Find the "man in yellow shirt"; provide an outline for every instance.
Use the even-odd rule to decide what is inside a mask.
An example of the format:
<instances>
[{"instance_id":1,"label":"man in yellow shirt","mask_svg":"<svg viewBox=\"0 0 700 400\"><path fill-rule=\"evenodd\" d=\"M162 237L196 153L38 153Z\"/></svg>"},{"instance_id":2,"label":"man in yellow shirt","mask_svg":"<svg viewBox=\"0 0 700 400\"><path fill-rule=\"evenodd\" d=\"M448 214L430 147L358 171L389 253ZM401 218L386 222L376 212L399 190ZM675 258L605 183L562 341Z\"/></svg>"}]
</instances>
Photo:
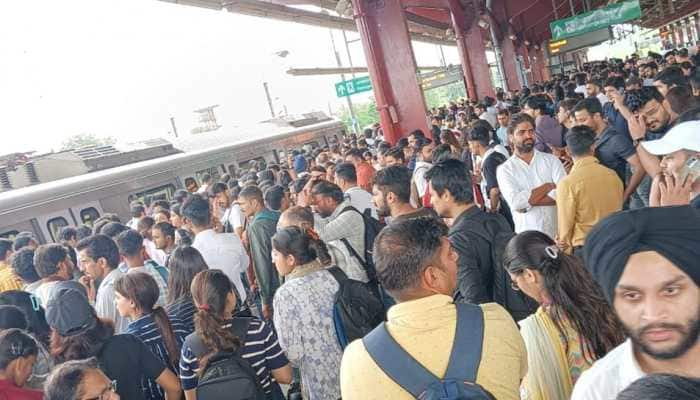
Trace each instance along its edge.
<instances>
[{"instance_id":1,"label":"man in yellow shirt","mask_svg":"<svg viewBox=\"0 0 700 400\"><path fill-rule=\"evenodd\" d=\"M624 187L618 175L612 170L602 165L594 155L594 150L596 137L594 131L588 126L583 125L572 127L566 137L567 149L575 162L568 176L564 177L557 185L556 199L558 219L558 242L560 247L569 254L574 254L581 257L582 246L589 231L601 220L609 215L622 209Z\"/></svg>"},{"instance_id":2,"label":"man in yellow shirt","mask_svg":"<svg viewBox=\"0 0 700 400\"><path fill-rule=\"evenodd\" d=\"M432 218L419 218L397 222L383 229L375 242L374 259L379 280L397 302L389 311L385 329L401 348L433 375L442 379L445 375L453 347L464 348L466 343L453 343L457 324L456 307L451 297L456 289L457 255L451 247L447 237L448 229L440 220ZM481 357L476 375L476 383L499 400L519 400L519 385L527 370L527 356L525 347L516 325L505 309L494 303L479 305L483 314L483 340L481 344ZM345 349L341 366L341 392L343 400L402 399L414 399L412 395L387 375L368 352L364 342L367 338L354 341Z\"/></svg>"},{"instance_id":3,"label":"man in yellow shirt","mask_svg":"<svg viewBox=\"0 0 700 400\"><path fill-rule=\"evenodd\" d=\"M23 286L23 282L15 273L10 265L10 261L12 254L12 249L13 243L11 240L2 238L0 241L0 292L3 292L13 290L22 290Z\"/></svg>"}]
</instances>

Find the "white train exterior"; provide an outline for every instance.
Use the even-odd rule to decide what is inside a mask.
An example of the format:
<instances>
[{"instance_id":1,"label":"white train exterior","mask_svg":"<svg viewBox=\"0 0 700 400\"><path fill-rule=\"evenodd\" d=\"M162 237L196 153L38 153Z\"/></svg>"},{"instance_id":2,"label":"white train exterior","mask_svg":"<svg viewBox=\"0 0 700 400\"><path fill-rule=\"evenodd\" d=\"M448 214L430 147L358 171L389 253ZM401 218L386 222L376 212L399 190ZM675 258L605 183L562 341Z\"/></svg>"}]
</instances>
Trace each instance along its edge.
<instances>
[{"instance_id":1,"label":"white train exterior","mask_svg":"<svg viewBox=\"0 0 700 400\"><path fill-rule=\"evenodd\" d=\"M21 231L32 231L42 243L56 241L58 232L62 226L74 226L90 223L106 212L118 214L124 222L129 219L129 201L147 196L170 198L176 189L185 188L185 180L194 179L198 182L203 174L208 173L215 177L245 166L252 160L271 162L281 162L284 154L293 149L298 149L305 145L324 146L344 135L344 125L336 119L280 132L271 131L267 134L257 135L255 139L213 146L205 149L195 150L40 184L0 193L0 237L12 237ZM200 144L209 142L195 137L190 139Z\"/></svg>"}]
</instances>

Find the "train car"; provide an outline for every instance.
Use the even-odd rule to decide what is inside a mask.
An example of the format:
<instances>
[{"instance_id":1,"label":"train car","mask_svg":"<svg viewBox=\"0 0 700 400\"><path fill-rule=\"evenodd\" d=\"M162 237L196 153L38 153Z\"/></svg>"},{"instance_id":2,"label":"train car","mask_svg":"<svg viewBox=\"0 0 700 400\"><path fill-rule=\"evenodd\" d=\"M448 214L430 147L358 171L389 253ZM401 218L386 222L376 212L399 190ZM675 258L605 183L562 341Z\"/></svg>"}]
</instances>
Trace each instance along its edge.
<instances>
[{"instance_id":1,"label":"train car","mask_svg":"<svg viewBox=\"0 0 700 400\"><path fill-rule=\"evenodd\" d=\"M171 199L176 189L184 188L192 179L199 183L203 174L209 174L215 179L225 173L232 173L241 168L246 168L251 161L281 162L289 151L308 145L315 147L327 145L344 135L344 125L340 121L332 120L281 132L271 132L256 139L195 150L54 181L0 193L0 237L13 238L18 232L31 231L41 243L57 241L60 229L66 226L89 225L106 212L115 213L125 222L130 218L129 202L139 199Z\"/></svg>"}]
</instances>

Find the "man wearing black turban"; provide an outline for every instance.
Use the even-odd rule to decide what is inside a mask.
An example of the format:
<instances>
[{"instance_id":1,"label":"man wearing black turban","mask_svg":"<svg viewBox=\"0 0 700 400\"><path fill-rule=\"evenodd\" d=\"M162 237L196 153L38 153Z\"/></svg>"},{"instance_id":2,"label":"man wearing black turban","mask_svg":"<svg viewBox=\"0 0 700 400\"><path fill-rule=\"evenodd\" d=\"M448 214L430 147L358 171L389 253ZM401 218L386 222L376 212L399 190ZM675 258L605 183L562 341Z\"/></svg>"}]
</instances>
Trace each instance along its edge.
<instances>
[{"instance_id":1,"label":"man wearing black turban","mask_svg":"<svg viewBox=\"0 0 700 400\"><path fill-rule=\"evenodd\" d=\"M579 378L572 395L572 400L612 399L635 380L652 373L668 373L700 378L700 254L700 214L696 209L685 207L647 208L617 213L600 222L588 235L584 249L587 267L602 289L624 327L629 339L598 361Z\"/></svg>"}]
</instances>

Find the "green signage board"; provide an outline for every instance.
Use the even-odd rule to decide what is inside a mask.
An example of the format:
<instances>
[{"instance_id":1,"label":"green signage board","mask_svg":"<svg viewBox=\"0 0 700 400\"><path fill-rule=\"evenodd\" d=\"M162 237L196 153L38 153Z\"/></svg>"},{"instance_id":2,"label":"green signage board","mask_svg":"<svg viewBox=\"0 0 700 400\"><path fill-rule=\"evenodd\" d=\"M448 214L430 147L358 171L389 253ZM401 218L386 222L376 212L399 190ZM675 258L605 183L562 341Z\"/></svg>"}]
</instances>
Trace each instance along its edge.
<instances>
[{"instance_id":1,"label":"green signage board","mask_svg":"<svg viewBox=\"0 0 700 400\"><path fill-rule=\"evenodd\" d=\"M639 0L628 0L597 9L565 19L555 20L550 23L550 30L552 34L552 41L554 41L575 36L594 31L641 17L641 12Z\"/></svg>"},{"instance_id":2,"label":"green signage board","mask_svg":"<svg viewBox=\"0 0 700 400\"><path fill-rule=\"evenodd\" d=\"M358 93L370 91L372 90L372 85L369 76L368 76L342 81L335 84L335 86L337 97L344 97L352 95Z\"/></svg>"}]
</instances>

